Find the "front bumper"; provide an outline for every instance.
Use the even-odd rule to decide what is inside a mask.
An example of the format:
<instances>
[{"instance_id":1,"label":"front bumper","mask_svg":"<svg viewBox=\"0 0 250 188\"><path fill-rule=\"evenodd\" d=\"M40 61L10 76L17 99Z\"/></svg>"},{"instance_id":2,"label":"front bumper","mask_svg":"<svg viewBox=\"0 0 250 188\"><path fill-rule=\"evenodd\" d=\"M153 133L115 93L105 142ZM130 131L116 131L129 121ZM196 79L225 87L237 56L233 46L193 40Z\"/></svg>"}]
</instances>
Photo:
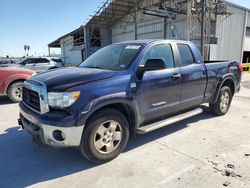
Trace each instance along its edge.
<instances>
[{"instance_id":1,"label":"front bumper","mask_svg":"<svg viewBox=\"0 0 250 188\"><path fill-rule=\"evenodd\" d=\"M27 112L26 106L20 105L20 118L18 121L19 125L30 133L33 137L36 140L43 144L58 147L75 147L80 146L81 139L84 126L79 126L77 127L73 125L69 127L57 126L51 125L52 124L47 124L42 122L36 117ZM61 136L57 134L56 133L62 133L63 136ZM58 125L59 122L54 122Z\"/></svg>"}]
</instances>

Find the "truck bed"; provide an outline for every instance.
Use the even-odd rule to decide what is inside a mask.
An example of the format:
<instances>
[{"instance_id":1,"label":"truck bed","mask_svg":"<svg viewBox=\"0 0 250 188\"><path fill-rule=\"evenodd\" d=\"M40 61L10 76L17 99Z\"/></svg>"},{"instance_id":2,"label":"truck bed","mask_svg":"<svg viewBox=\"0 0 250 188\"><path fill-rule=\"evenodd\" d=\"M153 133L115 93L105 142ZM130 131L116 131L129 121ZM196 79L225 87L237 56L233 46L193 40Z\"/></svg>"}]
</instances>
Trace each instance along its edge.
<instances>
[{"instance_id":1,"label":"truck bed","mask_svg":"<svg viewBox=\"0 0 250 188\"><path fill-rule=\"evenodd\" d=\"M241 75L238 69L238 62L236 61L204 61L207 73L207 85L205 93L205 98L211 101L211 98L213 98L218 88L217 87L221 81L221 77L222 78L226 76L233 76L237 86L239 86L239 83L241 79ZM236 92L239 88L235 88Z\"/></svg>"},{"instance_id":2,"label":"truck bed","mask_svg":"<svg viewBox=\"0 0 250 188\"><path fill-rule=\"evenodd\" d=\"M217 63L230 62L227 60L215 60L217 61L214 60L212 61L204 61L205 64Z\"/></svg>"}]
</instances>

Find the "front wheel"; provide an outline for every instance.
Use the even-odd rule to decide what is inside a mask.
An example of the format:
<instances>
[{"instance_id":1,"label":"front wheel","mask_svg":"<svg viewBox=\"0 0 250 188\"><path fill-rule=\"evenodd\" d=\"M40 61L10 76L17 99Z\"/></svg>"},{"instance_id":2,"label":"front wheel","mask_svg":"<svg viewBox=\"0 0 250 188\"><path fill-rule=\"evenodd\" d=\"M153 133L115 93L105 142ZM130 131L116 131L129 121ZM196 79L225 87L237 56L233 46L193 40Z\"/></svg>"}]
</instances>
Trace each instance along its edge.
<instances>
[{"instance_id":1,"label":"front wheel","mask_svg":"<svg viewBox=\"0 0 250 188\"><path fill-rule=\"evenodd\" d=\"M232 94L230 88L227 86L225 86L220 89L220 91L219 96L217 100L214 104L209 104L209 105L211 112L217 115L225 115L228 111L229 110L232 99Z\"/></svg>"},{"instance_id":2,"label":"front wheel","mask_svg":"<svg viewBox=\"0 0 250 188\"><path fill-rule=\"evenodd\" d=\"M10 85L9 86L7 92L7 94L10 100L16 103L20 102L22 99L22 98L23 82L21 81L17 81L19 82L15 82Z\"/></svg>"},{"instance_id":3,"label":"front wheel","mask_svg":"<svg viewBox=\"0 0 250 188\"><path fill-rule=\"evenodd\" d=\"M96 163L103 163L111 160L118 156L122 152L126 145L129 137L129 126L126 118L123 114L116 110L107 108L100 111L93 115L87 123L84 131L82 137L80 148L81 153L89 160Z\"/></svg>"}]
</instances>

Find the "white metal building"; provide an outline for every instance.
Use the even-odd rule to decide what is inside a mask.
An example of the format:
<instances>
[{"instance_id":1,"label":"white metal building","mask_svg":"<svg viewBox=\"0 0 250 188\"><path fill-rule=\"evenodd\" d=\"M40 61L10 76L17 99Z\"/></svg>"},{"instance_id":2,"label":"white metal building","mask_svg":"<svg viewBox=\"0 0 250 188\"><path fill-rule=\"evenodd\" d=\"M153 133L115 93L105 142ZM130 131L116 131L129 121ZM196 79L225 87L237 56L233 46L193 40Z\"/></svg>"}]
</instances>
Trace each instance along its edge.
<instances>
[{"instance_id":1,"label":"white metal building","mask_svg":"<svg viewBox=\"0 0 250 188\"><path fill-rule=\"evenodd\" d=\"M67 63L74 64L78 64L87 57L99 49L109 44L127 40L148 39L174 39L189 40L193 42L200 48L201 46L201 8L200 0L121 0L107 0L91 19L83 26L49 44L49 47L60 47L62 52L62 59ZM212 60L239 60L245 62L250 61L250 18L249 9L225 1L211 0L206 0L206 10L203 34L204 46L204 58Z\"/></svg>"},{"instance_id":2,"label":"white metal building","mask_svg":"<svg viewBox=\"0 0 250 188\"><path fill-rule=\"evenodd\" d=\"M243 51L243 61L241 62L246 63L250 63L250 13L248 13L247 20L245 36Z\"/></svg>"},{"instance_id":3,"label":"white metal building","mask_svg":"<svg viewBox=\"0 0 250 188\"><path fill-rule=\"evenodd\" d=\"M247 27L250 27L250 17L249 10L246 8L227 2L227 10L233 14L227 18L223 18L223 16L218 16L216 26L216 36L218 39L218 44L211 47L211 51L212 51L211 55L212 59L240 60L241 62L243 59L243 53L248 49L246 48L250 46L249 40L247 40L246 31Z\"/></svg>"},{"instance_id":4,"label":"white metal building","mask_svg":"<svg viewBox=\"0 0 250 188\"><path fill-rule=\"evenodd\" d=\"M83 27L80 27L75 30L63 36L49 44L49 54L50 52L50 48L61 48L61 58L65 64L74 64L76 65L80 63L84 60L84 41L83 37L84 29Z\"/></svg>"}]
</instances>

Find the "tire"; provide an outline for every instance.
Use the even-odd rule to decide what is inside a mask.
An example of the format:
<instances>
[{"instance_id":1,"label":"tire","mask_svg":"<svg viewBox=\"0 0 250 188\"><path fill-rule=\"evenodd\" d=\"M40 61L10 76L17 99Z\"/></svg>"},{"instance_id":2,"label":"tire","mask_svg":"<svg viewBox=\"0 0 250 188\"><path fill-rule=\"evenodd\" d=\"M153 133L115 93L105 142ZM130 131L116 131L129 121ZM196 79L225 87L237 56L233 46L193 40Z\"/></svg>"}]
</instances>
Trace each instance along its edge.
<instances>
[{"instance_id":1,"label":"tire","mask_svg":"<svg viewBox=\"0 0 250 188\"><path fill-rule=\"evenodd\" d=\"M122 152L126 145L128 141L129 135L129 126L126 117L120 112L116 110L110 108L106 108L99 111L95 114L88 120L84 129L80 146L80 150L83 155L90 161L96 163L104 163L109 161L115 158Z\"/></svg>"},{"instance_id":2,"label":"tire","mask_svg":"<svg viewBox=\"0 0 250 188\"><path fill-rule=\"evenodd\" d=\"M7 90L7 94L10 100L13 102L17 103L21 101L22 99L22 93L23 83L22 81L19 81L15 82L9 85L8 89Z\"/></svg>"},{"instance_id":3,"label":"tire","mask_svg":"<svg viewBox=\"0 0 250 188\"><path fill-rule=\"evenodd\" d=\"M221 116L226 114L228 111L230 107L232 99L232 93L229 87L227 86L225 86L220 89L219 94L217 101L213 104L209 103L210 110L213 114Z\"/></svg>"}]
</instances>

